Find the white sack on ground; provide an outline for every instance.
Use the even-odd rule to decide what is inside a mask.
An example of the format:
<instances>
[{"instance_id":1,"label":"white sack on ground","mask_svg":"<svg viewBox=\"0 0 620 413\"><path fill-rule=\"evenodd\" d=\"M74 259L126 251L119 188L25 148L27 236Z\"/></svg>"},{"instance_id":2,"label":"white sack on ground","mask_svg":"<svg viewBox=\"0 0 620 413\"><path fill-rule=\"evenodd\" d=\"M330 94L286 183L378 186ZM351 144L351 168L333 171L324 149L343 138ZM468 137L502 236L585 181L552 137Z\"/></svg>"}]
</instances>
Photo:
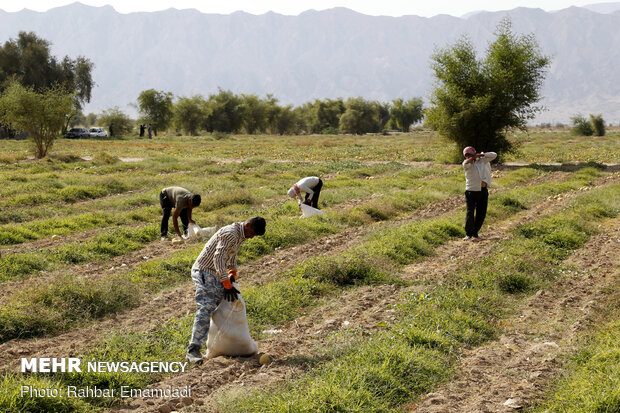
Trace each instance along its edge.
<instances>
[{"instance_id":1,"label":"white sack on ground","mask_svg":"<svg viewBox=\"0 0 620 413\"><path fill-rule=\"evenodd\" d=\"M302 212L302 214L301 218L306 218L311 217L317 215L325 215L326 213L318 209L312 207L303 203L299 205Z\"/></svg>"},{"instance_id":2,"label":"white sack on ground","mask_svg":"<svg viewBox=\"0 0 620 413\"><path fill-rule=\"evenodd\" d=\"M201 229L198 225L194 223L190 223L188 227L188 233L187 235L188 239L198 239Z\"/></svg>"},{"instance_id":3,"label":"white sack on ground","mask_svg":"<svg viewBox=\"0 0 620 413\"><path fill-rule=\"evenodd\" d=\"M188 227L188 232L187 239L192 240L204 240L210 238L216 231L217 227L215 226L203 228L194 223L190 223Z\"/></svg>"},{"instance_id":4,"label":"white sack on ground","mask_svg":"<svg viewBox=\"0 0 620 413\"><path fill-rule=\"evenodd\" d=\"M211 322L207 340L207 349L206 358L209 359L222 355L233 356L244 356L256 353L257 349L257 345L250 335L247 319L245 302L239 294L238 299L231 303L224 298L211 316Z\"/></svg>"},{"instance_id":5,"label":"white sack on ground","mask_svg":"<svg viewBox=\"0 0 620 413\"><path fill-rule=\"evenodd\" d=\"M204 240L210 238L216 232L217 228L216 226L211 226L213 227L209 227L201 228L199 232L198 237L200 240Z\"/></svg>"}]
</instances>

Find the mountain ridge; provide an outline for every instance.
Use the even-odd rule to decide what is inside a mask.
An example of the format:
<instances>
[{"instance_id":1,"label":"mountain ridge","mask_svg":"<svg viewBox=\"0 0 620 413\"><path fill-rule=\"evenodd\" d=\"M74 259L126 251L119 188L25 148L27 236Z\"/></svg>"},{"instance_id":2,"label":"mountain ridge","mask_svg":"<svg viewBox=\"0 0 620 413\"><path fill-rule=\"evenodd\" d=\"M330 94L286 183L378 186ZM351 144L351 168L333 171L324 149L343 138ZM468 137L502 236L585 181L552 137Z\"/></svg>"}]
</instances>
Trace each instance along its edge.
<instances>
[{"instance_id":1,"label":"mountain ridge","mask_svg":"<svg viewBox=\"0 0 620 413\"><path fill-rule=\"evenodd\" d=\"M269 12L261 15L239 12L228 14L206 14L194 9L170 9L154 12L117 13L111 5L96 7L75 3L42 12L24 10L17 12L0 12L0 41L16 38L20 30L31 31L51 42L53 55L85 56L95 63L93 77L97 85L85 110L95 112L115 106L135 115L135 100L141 91L152 88L171 92L177 96L206 95L217 93L218 87L241 94L274 95L283 104L299 105L315 99L361 96L367 99L389 101L398 97L409 98L417 96L427 99L433 86L430 56L435 49L451 45L463 35L467 35L482 54L500 20L509 15L515 34L534 34L544 54L553 57L542 91L544 98L541 103L549 109L537 118L537 122L567 122L575 114L601 113L606 122L620 122L620 75L616 69L620 64L620 13L599 13L584 7L574 7L552 12L530 8L518 8L505 12L480 12L465 18L443 15L428 18L413 15L397 17L365 15L345 8L337 8L320 11L311 10L292 16Z\"/></svg>"}]
</instances>

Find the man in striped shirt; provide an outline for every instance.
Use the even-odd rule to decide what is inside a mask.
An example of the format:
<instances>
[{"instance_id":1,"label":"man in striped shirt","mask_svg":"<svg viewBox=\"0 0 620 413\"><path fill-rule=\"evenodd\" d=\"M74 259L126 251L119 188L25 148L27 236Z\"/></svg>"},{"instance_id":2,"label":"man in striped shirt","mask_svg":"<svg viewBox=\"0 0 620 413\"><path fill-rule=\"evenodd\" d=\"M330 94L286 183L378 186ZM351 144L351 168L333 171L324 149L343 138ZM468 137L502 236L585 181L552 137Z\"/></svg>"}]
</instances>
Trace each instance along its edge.
<instances>
[{"instance_id":1,"label":"man in striped shirt","mask_svg":"<svg viewBox=\"0 0 620 413\"><path fill-rule=\"evenodd\" d=\"M236 300L239 292L232 284L236 279L237 272L236 256L241 245L244 241L257 235L264 236L266 223L263 217L254 217L244 222L238 222L222 227L210 238L194 263L191 270L191 275L196 287L195 296L197 307L191 339L188 348L186 359L192 363L202 363L201 348L208 335L211 315L215 310L223 298L231 302Z\"/></svg>"}]
</instances>

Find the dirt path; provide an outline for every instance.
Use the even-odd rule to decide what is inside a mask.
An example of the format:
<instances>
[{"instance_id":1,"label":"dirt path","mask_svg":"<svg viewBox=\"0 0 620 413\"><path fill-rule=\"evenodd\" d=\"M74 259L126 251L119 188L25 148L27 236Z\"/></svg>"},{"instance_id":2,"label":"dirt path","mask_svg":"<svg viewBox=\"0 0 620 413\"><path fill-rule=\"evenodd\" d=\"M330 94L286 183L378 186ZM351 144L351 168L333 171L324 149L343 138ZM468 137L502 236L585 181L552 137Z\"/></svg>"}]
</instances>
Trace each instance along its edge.
<instances>
[{"instance_id":1,"label":"dirt path","mask_svg":"<svg viewBox=\"0 0 620 413\"><path fill-rule=\"evenodd\" d=\"M426 395L425 399L417 405L411 406L410 411L430 413L449 412L509 412L529 406L532 401L541 396L551 380L556 377L562 367L561 356L573 350L580 335L585 329L596 325L597 313L609 303L611 289L617 300L620 275L617 252L620 244L620 218L609 223L605 231L591 238L588 244L564 263L573 268L564 278L555 283L552 289L539 291L523 304L516 315L503 323L504 328L499 340L466 352L454 380L432 393Z\"/></svg>"},{"instance_id":2,"label":"dirt path","mask_svg":"<svg viewBox=\"0 0 620 413\"><path fill-rule=\"evenodd\" d=\"M391 286L381 287L365 287L347 292L336 300L325 302L305 315L281 327L280 332L269 339L259 341L259 350L271 355L275 361L267 366L259 366L258 357L242 358L216 358L184 374L173 376L151 386L162 388L192 386L194 397L191 402L206 406L211 404L213 394L233 387L262 386L300 376L304 366L289 362L297 356L312 356L320 353L329 335L336 330L351 328L375 329L380 321L390 321L394 317L390 307L396 303L403 292L423 288L419 286L401 289ZM459 257L469 255L472 259L483 256L491 247L494 241L500 241L509 237L508 229L520 223L527 222L566 206L581 191L577 190L558 198L550 198L517 215L507 223L501 223L491 229L495 236L479 243L455 240L439 248L436 255L406 268L403 275L410 279L422 274L441 274L446 268L446 257ZM181 400L136 400L125 406L116 407L113 411L126 411L145 412L170 409L177 410L183 407ZM456 259L449 265L458 265Z\"/></svg>"}]
</instances>

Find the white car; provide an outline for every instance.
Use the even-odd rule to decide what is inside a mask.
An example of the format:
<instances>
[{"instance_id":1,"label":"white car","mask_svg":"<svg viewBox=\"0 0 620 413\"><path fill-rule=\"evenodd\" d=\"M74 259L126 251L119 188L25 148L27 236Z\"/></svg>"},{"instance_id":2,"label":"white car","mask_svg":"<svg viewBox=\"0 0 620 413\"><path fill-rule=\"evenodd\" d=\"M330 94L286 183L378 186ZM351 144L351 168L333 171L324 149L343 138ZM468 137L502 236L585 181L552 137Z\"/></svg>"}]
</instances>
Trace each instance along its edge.
<instances>
[{"instance_id":1,"label":"white car","mask_svg":"<svg viewBox=\"0 0 620 413\"><path fill-rule=\"evenodd\" d=\"M89 133L90 137L107 137L108 135L107 131L103 128L99 127L93 127L89 129Z\"/></svg>"}]
</instances>

